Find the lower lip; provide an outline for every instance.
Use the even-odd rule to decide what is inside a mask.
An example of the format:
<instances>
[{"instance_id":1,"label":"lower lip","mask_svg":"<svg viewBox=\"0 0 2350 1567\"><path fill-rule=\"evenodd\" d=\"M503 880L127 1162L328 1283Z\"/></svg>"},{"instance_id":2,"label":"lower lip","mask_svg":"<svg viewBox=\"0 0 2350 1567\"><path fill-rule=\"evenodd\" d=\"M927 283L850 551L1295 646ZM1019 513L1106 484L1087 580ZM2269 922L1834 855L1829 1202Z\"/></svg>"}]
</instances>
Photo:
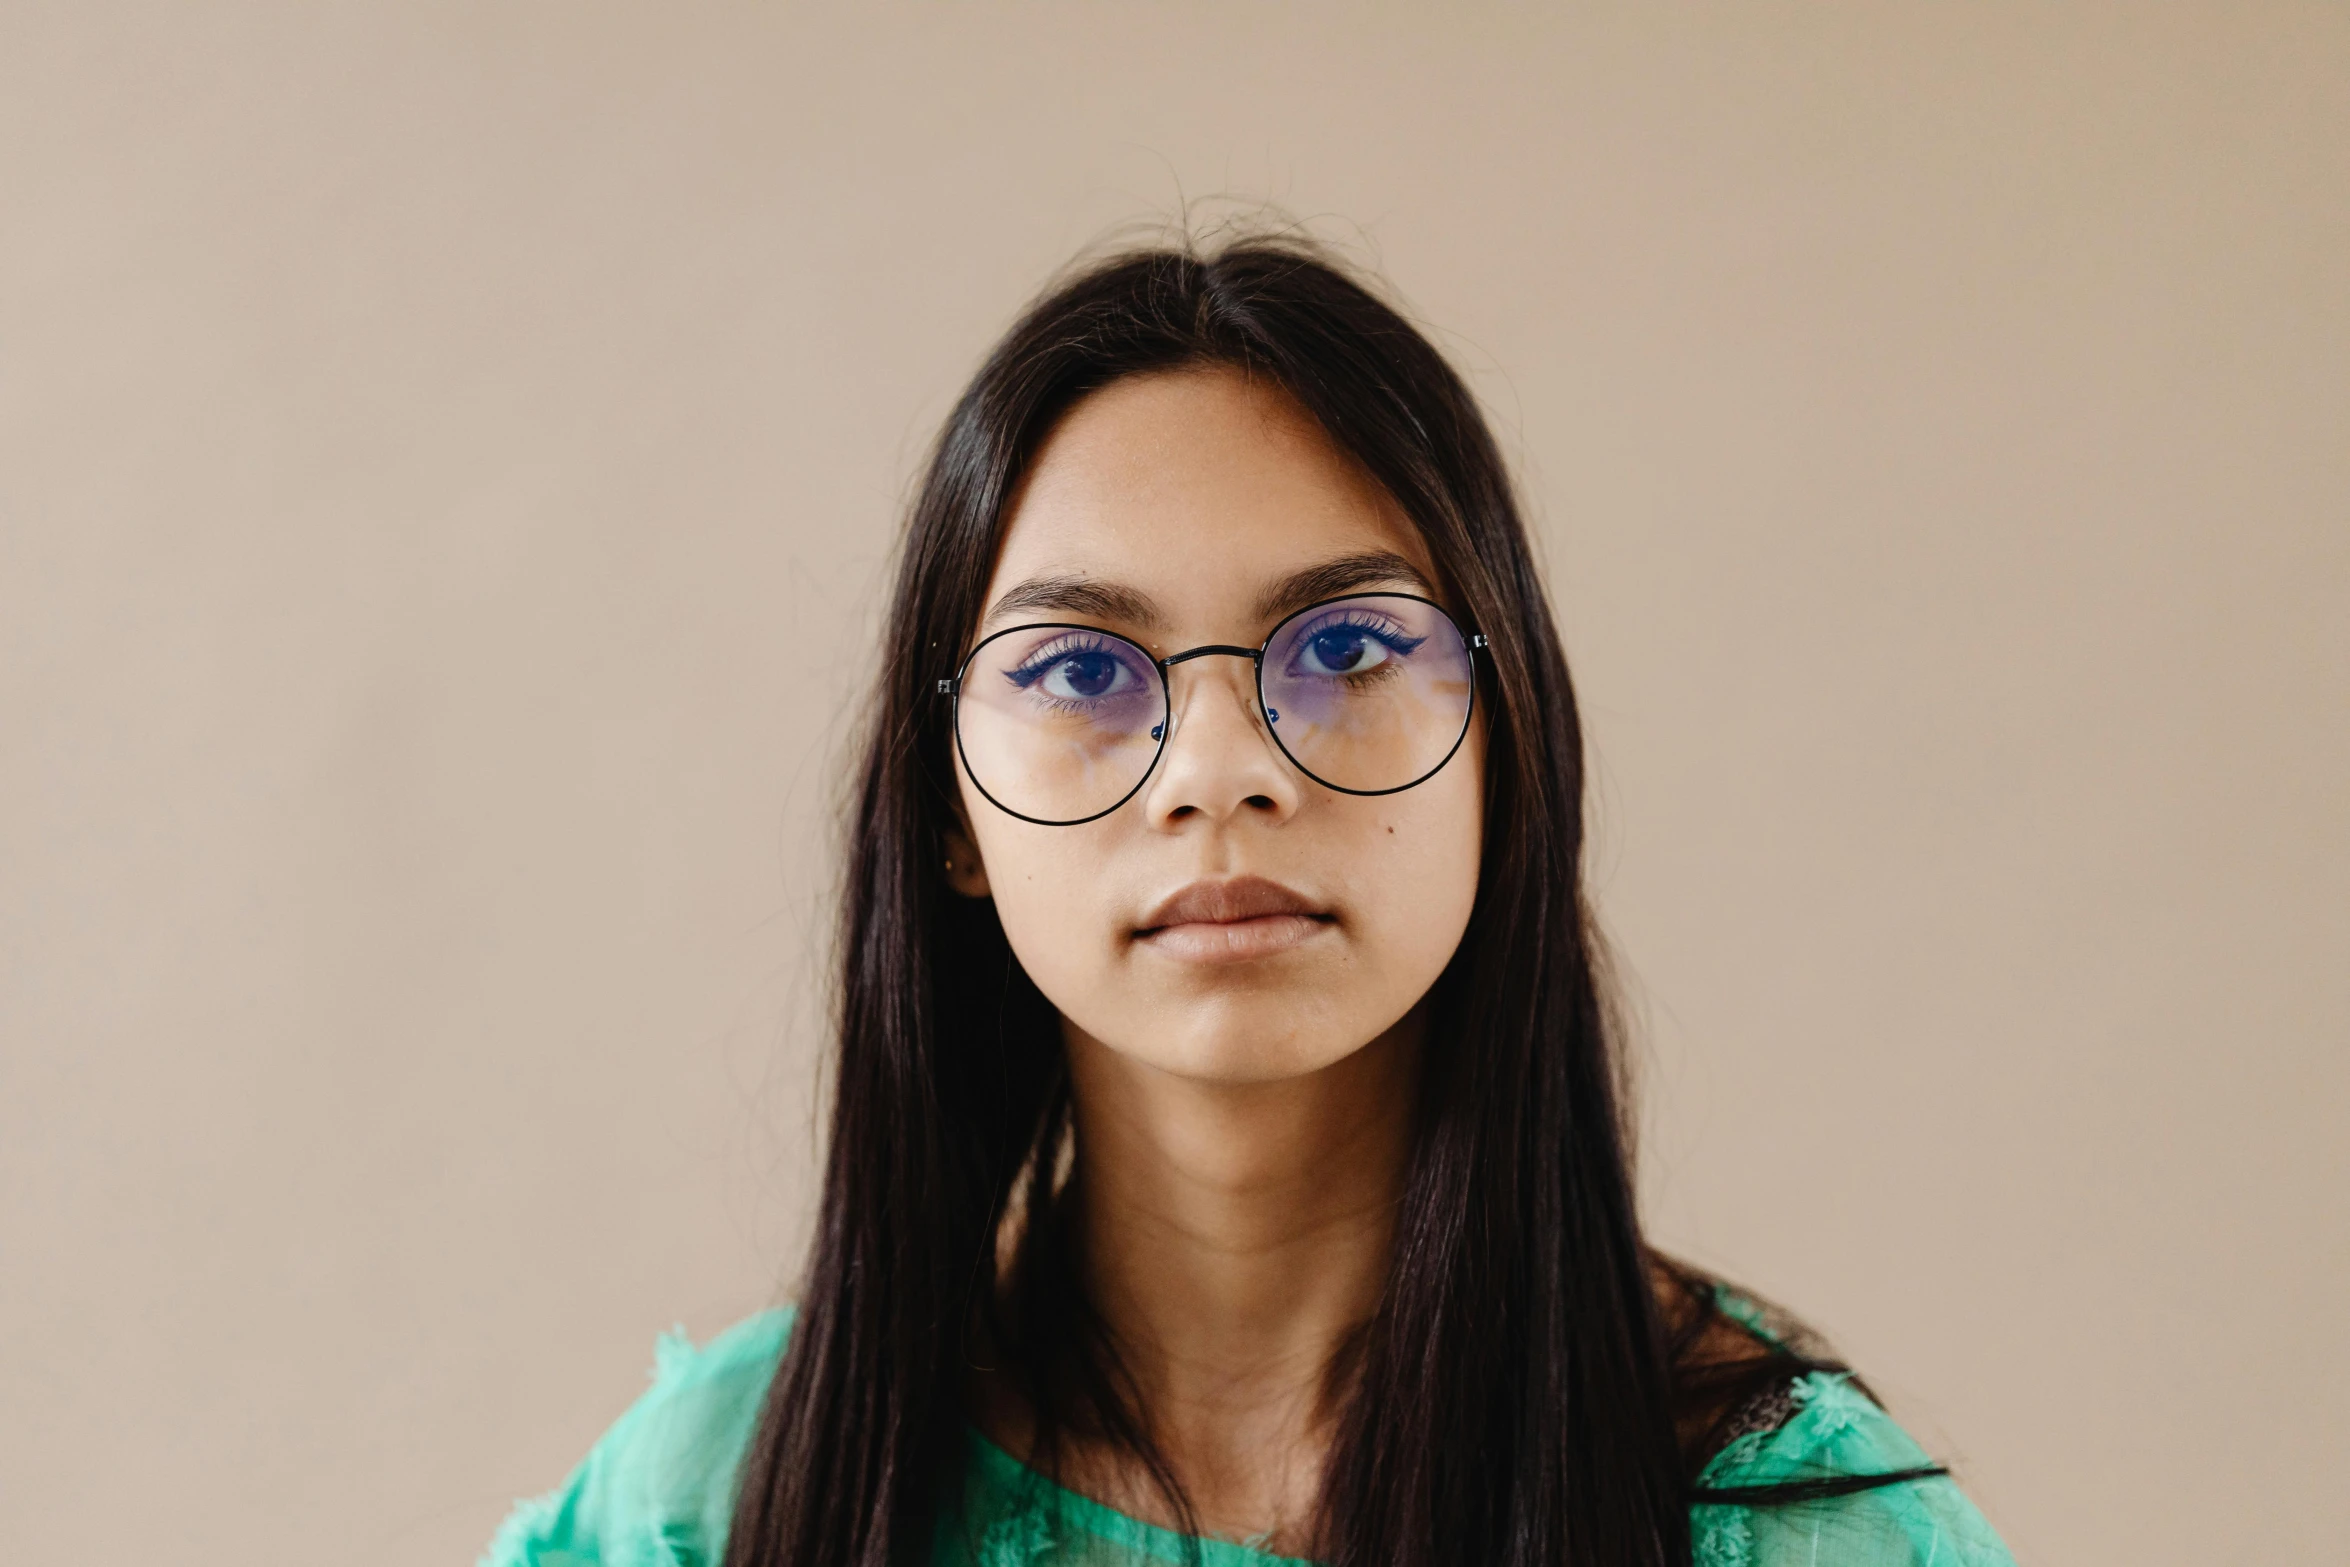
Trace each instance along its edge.
<instances>
[{"instance_id":1,"label":"lower lip","mask_svg":"<svg viewBox=\"0 0 2350 1567\"><path fill-rule=\"evenodd\" d=\"M1243 962L1283 952L1304 943L1328 927L1328 921L1300 915L1282 914L1228 922L1195 922L1160 927L1137 938L1152 949L1178 961L1207 964Z\"/></svg>"}]
</instances>

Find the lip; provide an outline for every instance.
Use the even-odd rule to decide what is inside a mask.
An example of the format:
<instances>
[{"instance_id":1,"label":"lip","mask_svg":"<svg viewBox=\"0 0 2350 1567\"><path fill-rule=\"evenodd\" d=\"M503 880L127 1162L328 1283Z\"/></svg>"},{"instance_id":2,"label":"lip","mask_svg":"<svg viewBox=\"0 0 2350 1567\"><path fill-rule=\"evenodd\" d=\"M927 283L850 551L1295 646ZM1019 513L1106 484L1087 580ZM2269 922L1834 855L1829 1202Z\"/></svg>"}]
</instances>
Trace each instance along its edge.
<instances>
[{"instance_id":1,"label":"lip","mask_svg":"<svg viewBox=\"0 0 2350 1567\"><path fill-rule=\"evenodd\" d=\"M1164 955L1182 961L1205 963L1241 962L1285 951L1313 938L1334 923L1334 917L1323 907L1290 888L1261 877L1245 876L1227 880L1194 882L1182 888L1152 909L1133 933L1136 940Z\"/></svg>"}]
</instances>

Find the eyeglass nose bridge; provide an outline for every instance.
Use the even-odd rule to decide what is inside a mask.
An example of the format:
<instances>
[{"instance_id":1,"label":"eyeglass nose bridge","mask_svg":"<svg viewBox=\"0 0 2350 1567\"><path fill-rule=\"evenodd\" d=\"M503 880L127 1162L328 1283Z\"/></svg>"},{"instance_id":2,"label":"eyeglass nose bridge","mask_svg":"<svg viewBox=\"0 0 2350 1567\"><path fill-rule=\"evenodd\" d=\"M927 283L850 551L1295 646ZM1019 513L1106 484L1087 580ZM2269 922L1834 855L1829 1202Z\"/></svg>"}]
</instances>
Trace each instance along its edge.
<instances>
[{"instance_id":1,"label":"eyeglass nose bridge","mask_svg":"<svg viewBox=\"0 0 2350 1567\"><path fill-rule=\"evenodd\" d=\"M1248 659L1253 667L1261 669L1264 649L1221 644L1209 644L1186 650L1155 661L1163 676L1176 665L1207 656L1226 656ZM1152 739L1164 742L1163 727L1173 721L1174 707L1170 691L1166 717L1161 726L1154 726ZM1260 693L1257 698L1257 706L1269 723L1279 723L1278 711L1265 707Z\"/></svg>"},{"instance_id":2,"label":"eyeglass nose bridge","mask_svg":"<svg viewBox=\"0 0 2350 1567\"><path fill-rule=\"evenodd\" d=\"M1261 662L1264 650L1230 645L1203 645L1156 661L1162 670L1171 668L1177 664L1207 656L1229 656L1246 658L1254 662Z\"/></svg>"}]
</instances>

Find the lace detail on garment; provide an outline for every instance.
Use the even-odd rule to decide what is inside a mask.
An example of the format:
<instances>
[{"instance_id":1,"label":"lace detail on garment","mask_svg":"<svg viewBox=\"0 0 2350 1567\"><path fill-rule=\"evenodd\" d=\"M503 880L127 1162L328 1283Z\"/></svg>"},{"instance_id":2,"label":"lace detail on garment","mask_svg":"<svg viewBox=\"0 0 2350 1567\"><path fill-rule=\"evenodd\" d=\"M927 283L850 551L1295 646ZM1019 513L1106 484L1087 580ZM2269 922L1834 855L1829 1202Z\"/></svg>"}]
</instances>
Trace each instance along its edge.
<instances>
[{"instance_id":1,"label":"lace detail on garment","mask_svg":"<svg viewBox=\"0 0 2350 1567\"><path fill-rule=\"evenodd\" d=\"M1851 1385L1851 1373L1815 1371L1797 1380L1789 1391L1793 1401L1811 1412L1814 1427L1823 1439L1832 1439L1854 1429L1876 1406Z\"/></svg>"},{"instance_id":2,"label":"lace detail on garment","mask_svg":"<svg viewBox=\"0 0 2350 1567\"><path fill-rule=\"evenodd\" d=\"M1798 1380L1790 1379L1762 1389L1737 1406L1724 1420L1719 1434L1723 1439L1714 1463L1734 1469L1751 1463L1769 1439L1799 1413L1804 1399L1797 1392Z\"/></svg>"},{"instance_id":3,"label":"lace detail on garment","mask_svg":"<svg viewBox=\"0 0 2350 1567\"><path fill-rule=\"evenodd\" d=\"M1700 1485L1734 1492L1758 1487L1754 1499L1701 1501L1692 1507L1692 1558L1697 1567L2014 1567L2014 1561L1989 1525L1946 1476L1916 1476L1841 1494L1772 1499L1770 1488L1819 1481L1891 1476L1930 1465L1930 1459L1844 1369L1812 1369L1744 1402L1723 1424L1737 1434L1707 1467Z\"/></svg>"},{"instance_id":4,"label":"lace detail on garment","mask_svg":"<svg viewBox=\"0 0 2350 1567\"><path fill-rule=\"evenodd\" d=\"M1051 1561L1056 1551L1057 1541L1048 1512L1041 1507L1014 1509L997 1518L987 1530L980 1543L975 1567L1035 1567Z\"/></svg>"},{"instance_id":5,"label":"lace detail on garment","mask_svg":"<svg viewBox=\"0 0 2350 1567\"><path fill-rule=\"evenodd\" d=\"M1715 1464L1735 1469L1753 1462L1765 1444L1801 1410L1804 1400L1798 1393L1799 1379L1789 1379L1762 1389L1737 1406L1723 1423L1722 1433L1726 1438ZM1702 1506L1693 1511L1693 1567L1756 1567L1756 1544L1747 1513L1738 1509Z\"/></svg>"},{"instance_id":6,"label":"lace detail on garment","mask_svg":"<svg viewBox=\"0 0 2350 1567\"><path fill-rule=\"evenodd\" d=\"M1752 1531L1744 1511L1709 1509L1700 1511L1717 1515L1700 1521L1697 1528L1693 1552L1695 1567L1754 1567L1755 1551Z\"/></svg>"},{"instance_id":7,"label":"lace detail on garment","mask_svg":"<svg viewBox=\"0 0 2350 1567\"><path fill-rule=\"evenodd\" d=\"M1766 1388L1753 1395L1735 1409L1723 1424L1724 1448L1758 1437L1766 1438L1795 1416L1805 1399L1797 1392L1798 1380L1790 1379ZM1748 1442L1746 1450L1749 1454L1760 1442Z\"/></svg>"}]
</instances>

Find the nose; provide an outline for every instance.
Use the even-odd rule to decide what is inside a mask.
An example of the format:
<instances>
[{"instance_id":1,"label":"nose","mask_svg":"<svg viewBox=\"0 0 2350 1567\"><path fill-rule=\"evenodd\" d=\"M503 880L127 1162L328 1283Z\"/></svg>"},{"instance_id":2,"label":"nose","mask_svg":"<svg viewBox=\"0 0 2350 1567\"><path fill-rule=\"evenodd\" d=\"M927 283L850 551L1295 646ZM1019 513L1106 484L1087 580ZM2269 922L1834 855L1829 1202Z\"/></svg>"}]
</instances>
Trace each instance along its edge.
<instances>
[{"instance_id":1,"label":"nose","mask_svg":"<svg viewBox=\"0 0 2350 1567\"><path fill-rule=\"evenodd\" d=\"M1168 829L1199 818L1218 823L1252 817L1276 824L1294 814L1301 801L1301 778L1285 760L1265 726L1255 692L1253 663L1246 658L1218 656L1184 661L1169 671L1172 729L1143 797L1151 825Z\"/></svg>"}]
</instances>

